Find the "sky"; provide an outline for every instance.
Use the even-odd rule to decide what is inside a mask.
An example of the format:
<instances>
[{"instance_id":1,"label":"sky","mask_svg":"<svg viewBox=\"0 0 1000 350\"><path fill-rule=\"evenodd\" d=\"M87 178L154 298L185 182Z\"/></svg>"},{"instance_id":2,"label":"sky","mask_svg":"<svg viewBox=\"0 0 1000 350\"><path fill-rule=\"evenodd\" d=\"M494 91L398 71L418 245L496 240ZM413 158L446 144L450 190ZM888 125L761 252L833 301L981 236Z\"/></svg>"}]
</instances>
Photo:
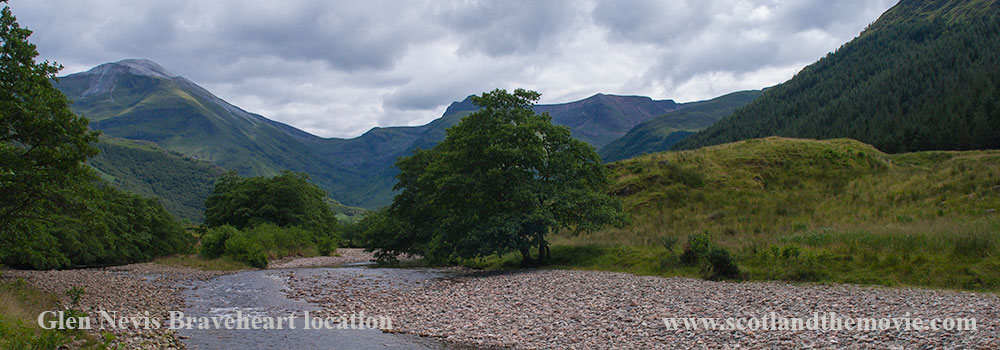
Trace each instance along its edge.
<instances>
[{"instance_id":1,"label":"sky","mask_svg":"<svg viewBox=\"0 0 1000 350\"><path fill-rule=\"evenodd\" d=\"M151 59L175 74L186 77L236 106L324 137L355 137L376 126L421 125L439 117L450 103L496 88L528 88L542 93L541 103L562 103L582 99L598 93L644 96L686 102L708 99L734 91L773 86L791 78L795 73L853 38L896 2L891 0L677 0L663 1L603 0L466 1L424 0L295 1L173 0L11 0L9 5L21 25L36 32L28 39L37 45L41 60L54 61L66 67L59 75L85 71L102 63L131 58Z\"/></svg>"}]
</instances>

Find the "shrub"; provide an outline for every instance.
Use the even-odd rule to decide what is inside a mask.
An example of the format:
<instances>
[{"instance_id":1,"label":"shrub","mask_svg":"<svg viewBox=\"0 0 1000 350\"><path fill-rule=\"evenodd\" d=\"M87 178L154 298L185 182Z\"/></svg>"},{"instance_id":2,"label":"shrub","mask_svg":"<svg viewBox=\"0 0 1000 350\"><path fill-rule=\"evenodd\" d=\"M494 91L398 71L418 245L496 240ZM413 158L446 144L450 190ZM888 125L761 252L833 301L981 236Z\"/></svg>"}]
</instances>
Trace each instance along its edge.
<instances>
[{"instance_id":1,"label":"shrub","mask_svg":"<svg viewBox=\"0 0 1000 350\"><path fill-rule=\"evenodd\" d=\"M240 231L235 231L225 242L225 254L230 256L238 260L246 263L253 267L260 268L265 268L268 262L264 247L258 242L252 239L247 234Z\"/></svg>"},{"instance_id":2,"label":"shrub","mask_svg":"<svg viewBox=\"0 0 1000 350\"><path fill-rule=\"evenodd\" d=\"M688 244L680 258L681 263L689 266L699 264L701 265L701 271L703 278L715 280L729 278L738 278L740 274L739 268L729 251L721 247L714 245L705 233L689 235Z\"/></svg>"},{"instance_id":3,"label":"shrub","mask_svg":"<svg viewBox=\"0 0 1000 350\"><path fill-rule=\"evenodd\" d=\"M201 238L201 242L200 255L205 258L209 259L216 258L222 255L226 252L226 243L229 238L239 232L233 226L226 225L225 225L209 229Z\"/></svg>"},{"instance_id":4,"label":"shrub","mask_svg":"<svg viewBox=\"0 0 1000 350\"><path fill-rule=\"evenodd\" d=\"M272 224L260 224L246 231L248 236L252 239L260 243L266 252L269 258L280 258L295 255L302 256L314 254L316 244L314 243L311 232L305 230L298 227L282 227Z\"/></svg>"},{"instance_id":5,"label":"shrub","mask_svg":"<svg viewBox=\"0 0 1000 350\"><path fill-rule=\"evenodd\" d=\"M703 259L709 252L712 245L708 236L703 233L690 235L688 238L688 244L684 251L680 257L681 262L686 264L691 265Z\"/></svg>"},{"instance_id":6,"label":"shrub","mask_svg":"<svg viewBox=\"0 0 1000 350\"><path fill-rule=\"evenodd\" d=\"M723 248L716 246L711 248L702 261L702 273L704 278L714 280L729 278L738 278L740 273L737 265L729 252Z\"/></svg>"},{"instance_id":7,"label":"shrub","mask_svg":"<svg viewBox=\"0 0 1000 350\"><path fill-rule=\"evenodd\" d=\"M317 239L317 250L320 256L328 256L336 250L336 244L335 240L329 237L321 237Z\"/></svg>"}]
</instances>

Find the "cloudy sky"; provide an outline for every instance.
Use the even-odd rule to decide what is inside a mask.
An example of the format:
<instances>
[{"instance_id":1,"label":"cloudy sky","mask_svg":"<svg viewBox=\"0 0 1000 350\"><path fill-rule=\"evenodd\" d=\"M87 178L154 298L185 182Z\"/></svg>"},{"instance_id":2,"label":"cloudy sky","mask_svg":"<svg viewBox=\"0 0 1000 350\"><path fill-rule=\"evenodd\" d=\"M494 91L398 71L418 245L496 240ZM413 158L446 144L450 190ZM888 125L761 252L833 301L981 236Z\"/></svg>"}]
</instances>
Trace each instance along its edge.
<instances>
[{"instance_id":1,"label":"cloudy sky","mask_svg":"<svg viewBox=\"0 0 1000 350\"><path fill-rule=\"evenodd\" d=\"M737 90L762 88L784 82L801 69L854 37L896 1L890 0L682 0L640 1L606 0L475 1L413 0L377 1L255 1L11 0L9 5L22 26L36 31L30 40L37 45L42 59L54 60L66 67L62 74L84 71L99 64L129 58L147 58L203 86L234 105L324 137L355 137L374 126L419 125L439 117L449 103L493 88L530 88L542 93L542 103L570 102L600 93L641 95L684 102L706 99Z\"/></svg>"}]
</instances>

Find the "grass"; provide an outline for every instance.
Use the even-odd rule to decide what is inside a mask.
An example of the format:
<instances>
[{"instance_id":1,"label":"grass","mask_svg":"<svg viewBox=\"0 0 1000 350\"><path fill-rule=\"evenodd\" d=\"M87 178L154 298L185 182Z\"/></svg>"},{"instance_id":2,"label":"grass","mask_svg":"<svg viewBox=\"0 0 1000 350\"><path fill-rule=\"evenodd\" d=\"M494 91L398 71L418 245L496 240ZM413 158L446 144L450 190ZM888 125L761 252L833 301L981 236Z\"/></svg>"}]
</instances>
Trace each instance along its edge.
<instances>
[{"instance_id":1,"label":"grass","mask_svg":"<svg viewBox=\"0 0 1000 350\"><path fill-rule=\"evenodd\" d=\"M227 256L223 256L211 259L207 259L195 254L189 255L177 255L155 259L154 263L168 266L190 268L208 271L233 271L249 269L250 265Z\"/></svg>"},{"instance_id":2,"label":"grass","mask_svg":"<svg viewBox=\"0 0 1000 350\"><path fill-rule=\"evenodd\" d=\"M25 349L48 349L63 348L71 344L77 344L72 348L89 349L107 349L106 343L97 341L93 336L81 330L72 330L42 329L37 322L38 315L45 311L61 310L58 296L43 292L27 284L21 278L13 281L0 283L0 349L20 350ZM109 338L104 341L109 341L114 338Z\"/></svg>"},{"instance_id":3,"label":"grass","mask_svg":"<svg viewBox=\"0 0 1000 350\"><path fill-rule=\"evenodd\" d=\"M622 201L631 221L625 228L609 228L588 234L574 235L564 232L551 236L553 263L559 267L621 271L664 276L696 276L698 270L671 264L672 255L683 248L689 234L706 233L713 243L730 251L748 279L853 283L989 291L1000 290L1000 196L1000 151L932 152L887 155L870 146L848 139L818 141L768 137L689 151L658 153L610 164L615 182L612 190ZM498 267L514 264L515 257L484 259L483 267ZM676 242L670 251L664 247L664 242Z\"/></svg>"}]
</instances>

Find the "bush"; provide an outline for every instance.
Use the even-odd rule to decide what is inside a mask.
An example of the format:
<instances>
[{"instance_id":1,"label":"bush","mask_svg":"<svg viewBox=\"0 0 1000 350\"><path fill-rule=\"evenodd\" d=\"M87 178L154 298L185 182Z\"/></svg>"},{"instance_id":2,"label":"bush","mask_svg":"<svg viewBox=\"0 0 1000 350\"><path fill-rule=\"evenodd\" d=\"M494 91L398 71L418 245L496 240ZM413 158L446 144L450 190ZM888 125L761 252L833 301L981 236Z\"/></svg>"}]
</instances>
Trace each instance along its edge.
<instances>
[{"instance_id":1,"label":"bush","mask_svg":"<svg viewBox=\"0 0 1000 350\"><path fill-rule=\"evenodd\" d=\"M320 256L328 256L332 254L336 249L337 244L333 238L327 237L320 237L317 241L317 250Z\"/></svg>"},{"instance_id":2,"label":"bush","mask_svg":"<svg viewBox=\"0 0 1000 350\"><path fill-rule=\"evenodd\" d=\"M273 224L260 224L246 231L248 236L252 239L260 243L269 257L275 259L293 255L304 256L313 255L316 245L312 236L312 233L298 227L287 227L283 228Z\"/></svg>"},{"instance_id":3,"label":"bush","mask_svg":"<svg viewBox=\"0 0 1000 350\"><path fill-rule=\"evenodd\" d=\"M688 244L684 251L680 257L681 262L690 265L692 265L703 259L709 252L712 245L708 236L703 233L698 234L693 234L688 237Z\"/></svg>"},{"instance_id":4,"label":"bush","mask_svg":"<svg viewBox=\"0 0 1000 350\"><path fill-rule=\"evenodd\" d=\"M702 233L689 236L688 244L684 251L680 257L680 261L688 266L700 264L703 278L714 280L729 278L739 278L740 272L738 266L729 251L721 247L714 245L706 234Z\"/></svg>"},{"instance_id":5,"label":"bush","mask_svg":"<svg viewBox=\"0 0 1000 350\"><path fill-rule=\"evenodd\" d=\"M703 260L702 264L702 274L704 278L714 280L729 278L730 279L738 278L740 273L739 268L730 254L726 249L717 246L711 248Z\"/></svg>"},{"instance_id":6,"label":"bush","mask_svg":"<svg viewBox=\"0 0 1000 350\"><path fill-rule=\"evenodd\" d=\"M211 228L202 236L201 241L200 255L205 258L210 259L217 258L225 253L226 243L229 238L239 232L234 227L227 225Z\"/></svg>"},{"instance_id":7,"label":"bush","mask_svg":"<svg viewBox=\"0 0 1000 350\"><path fill-rule=\"evenodd\" d=\"M245 233L236 230L225 242L225 254L256 268L266 268L268 261L264 248L261 243L254 240Z\"/></svg>"}]
</instances>

